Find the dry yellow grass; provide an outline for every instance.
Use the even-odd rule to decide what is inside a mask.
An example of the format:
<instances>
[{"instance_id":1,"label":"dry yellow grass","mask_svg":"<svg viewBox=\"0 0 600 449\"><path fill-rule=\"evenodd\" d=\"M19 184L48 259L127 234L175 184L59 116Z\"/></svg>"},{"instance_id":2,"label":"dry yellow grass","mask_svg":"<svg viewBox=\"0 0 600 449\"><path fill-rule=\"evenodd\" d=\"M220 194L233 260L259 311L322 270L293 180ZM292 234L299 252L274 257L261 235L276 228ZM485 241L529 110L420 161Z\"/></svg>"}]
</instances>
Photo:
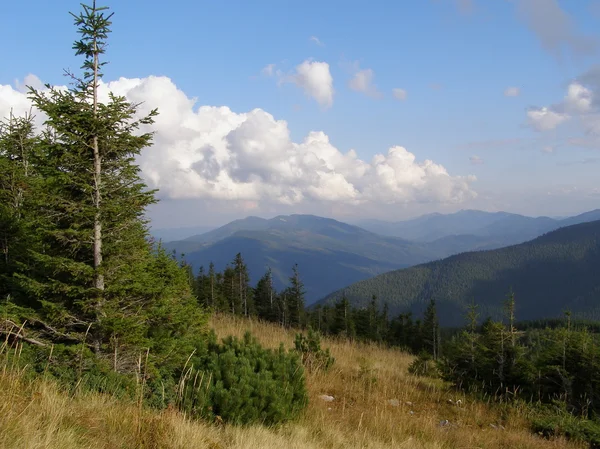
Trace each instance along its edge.
<instances>
[{"instance_id":1,"label":"dry yellow grass","mask_svg":"<svg viewBox=\"0 0 600 449\"><path fill-rule=\"evenodd\" d=\"M574 448L579 446L562 440L547 441L531 434L527 429L525 419L516 411L502 420L499 409L454 394L435 382L418 379L408 375L406 370L412 358L405 354L372 345L362 345L325 339L322 344L330 348L337 362L329 372L307 373L307 382L311 401L304 415L295 422L272 428L257 426L244 427L222 426L187 419L175 411L140 410L135 404L125 403L107 395L89 394L66 395L54 383L40 380L30 381L11 370L0 371L0 391L4 392L0 406L0 448L22 449L51 448L160 448L168 449L191 448L263 448L267 449L282 448L421 448L425 449L460 448ZM281 341L290 348L294 334L276 326L227 317L216 317L211 321L219 336L234 335L241 336L248 328L265 346L276 347ZM324 402L319 397L322 393L334 396L334 402ZM448 404L447 399L462 399L461 407ZM394 407L387 402L391 399L397 399L400 406ZM450 426L440 426L440 420L449 420Z\"/></svg>"}]
</instances>

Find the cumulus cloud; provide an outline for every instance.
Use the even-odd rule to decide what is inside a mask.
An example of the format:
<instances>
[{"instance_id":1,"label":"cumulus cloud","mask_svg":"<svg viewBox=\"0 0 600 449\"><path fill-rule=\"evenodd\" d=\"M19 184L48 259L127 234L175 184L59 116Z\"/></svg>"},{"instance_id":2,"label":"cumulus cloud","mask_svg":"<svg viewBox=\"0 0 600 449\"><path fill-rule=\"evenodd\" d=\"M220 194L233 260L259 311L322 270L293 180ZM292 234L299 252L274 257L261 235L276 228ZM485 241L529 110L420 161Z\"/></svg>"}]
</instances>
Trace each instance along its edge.
<instances>
[{"instance_id":1,"label":"cumulus cloud","mask_svg":"<svg viewBox=\"0 0 600 449\"><path fill-rule=\"evenodd\" d=\"M594 38L583 34L578 31L571 17L560 6L557 0L516 0L518 14L528 27L536 36L543 48L559 59L563 58L566 53L575 56L588 56L596 53L598 41Z\"/></svg>"},{"instance_id":2,"label":"cumulus cloud","mask_svg":"<svg viewBox=\"0 0 600 449\"><path fill-rule=\"evenodd\" d=\"M471 184L476 180L474 176L451 176L443 166L430 160L418 161L415 155L401 146L392 147L385 153L377 154L369 161L361 160L353 149L344 154L332 144L325 133L317 131L310 132L300 143L292 141L287 121L276 119L264 110L255 109L245 113L236 113L226 107L198 106L167 77L150 76L142 79L123 78L101 85L101 99L105 102L109 91L126 96L130 101L141 104L139 113L143 114L157 106L160 113L151 129L155 131L154 145L143 152L137 161L149 187L160 189L160 197L171 199L200 199L230 202L246 209L266 205L298 205L331 203L352 205L365 204L397 204L414 202L459 203L475 197ZM9 86L0 86L0 113L5 114L11 107L28 108L29 103L24 94Z\"/></svg>"},{"instance_id":3,"label":"cumulus cloud","mask_svg":"<svg viewBox=\"0 0 600 449\"><path fill-rule=\"evenodd\" d=\"M569 118L567 114L556 112L547 107L543 107L539 108L531 108L527 111L528 123L531 127L538 131L547 131L555 128Z\"/></svg>"},{"instance_id":4,"label":"cumulus cloud","mask_svg":"<svg viewBox=\"0 0 600 449\"><path fill-rule=\"evenodd\" d=\"M331 107L333 103L334 92L333 82L333 78L330 72L330 67L328 63L324 62L314 61L307 59L296 67L293 73L282 77L280 81L283 83L293 83L304 91L306 95L313 98L323 107Z\"/></svg>"},{"instance_id":5,"label":"cumulus cloud","mask_svg":"<svg viewBox=\"0 0 600 449\"><path fill-rule=\"evenodd\" d=\"M504 92L504 96L509 97L516 97L520 95L520 89L517 87L507 87Z\"/></svg>"},{"instance_id":6,"label":"cumulus cloud","mask_svg":"<svg viewBox=\"0 0 600 449\"><path fill-rule=\"evenodd\" d=\"M24 81L16 80L15 85L16 89L20 92L27 92L29 87L39 90L45 88L42 82L35 74L29 74L25 76Z\"/></svg>"},{"instance_id":7,"label":"cumulus cloud","mask_svg":"<svg viewBox=\"0 0 600 449\"><path fill-rule=\"evenodd\" d=\"M580 120L579 121L588 132L596 133L600 132L600 116L597 104L597 94L591 89L585 86L579 81L573 81L568 85L566 93L561 102L548 106L531 108L527 111L528 121L529 125L536 130L541 131L551 130L568 120L574 117ZM595 86L596 92L599 86Z\"/></svg>"},{"instance_id":8,"label":"cumulus cloud","mask_svg":"<svg viewBox=\"0 0 600 449\"><path fill-rule=\"evenodd\" d=\"M363 93L374 98L380 98L382 94L374 84L373 81L375 74L373 70L369 68L367 69L360 69L358 63L354 63L351 70L354 74L348 83L349 88L357 92Z\"/></svg>"},{"instance_id":9,"label":"cumulus cloud","mask_svg":"<svg viewBox=\"0 0 600 449\"><path fill-rule=\"evenodd\" d=\"M394 98L401 101L405 100L407 97L407 92L405 89L399 88L394 88L392 91Z\"/></svg>"}]
</instances>

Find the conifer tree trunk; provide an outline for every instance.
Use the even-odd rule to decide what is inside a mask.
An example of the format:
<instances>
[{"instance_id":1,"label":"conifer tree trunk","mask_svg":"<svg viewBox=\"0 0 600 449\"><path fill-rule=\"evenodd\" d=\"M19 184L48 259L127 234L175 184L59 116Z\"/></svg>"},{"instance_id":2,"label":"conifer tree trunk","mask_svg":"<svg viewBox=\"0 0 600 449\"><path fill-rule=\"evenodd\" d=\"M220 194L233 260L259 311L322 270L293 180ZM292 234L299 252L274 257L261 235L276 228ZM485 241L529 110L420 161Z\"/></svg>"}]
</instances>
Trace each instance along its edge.
<instances>
[{"instance_id":1,"label":"conifer tree trunk","mask_svg":"<svg viewBox=\"0 0 600 449\"><path fill-rule=\"evenodd\" d=\"M101 185L102 163L99 148L98 135L94 134L92 140L94 167L94 203L96 210L94 219L93 251L95 275L95 286L98 290L103 291L105 286L104 283L104 277L100 271L102 263L102 239L101 202ZM93 82L93 107L94 119L98 118L98 59L99 55L96 37L94 37L94 59L93 63L94 67ZM98 309L102 308L102 299L101 293L98 302ZM93 1L93 10L97 9L95 0Z\"/></svg>"}]
</instances>

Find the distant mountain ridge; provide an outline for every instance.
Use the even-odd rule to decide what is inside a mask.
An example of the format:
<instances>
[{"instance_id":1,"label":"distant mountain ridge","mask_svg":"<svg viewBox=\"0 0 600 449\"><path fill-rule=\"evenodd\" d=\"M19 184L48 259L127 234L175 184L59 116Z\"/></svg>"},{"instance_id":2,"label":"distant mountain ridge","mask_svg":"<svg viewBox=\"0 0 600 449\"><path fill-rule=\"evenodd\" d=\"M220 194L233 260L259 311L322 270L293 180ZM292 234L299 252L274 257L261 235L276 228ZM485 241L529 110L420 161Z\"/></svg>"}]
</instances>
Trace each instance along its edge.
<instances>
[{"instance_id":1,"label":"distant mountain ridge","mask_svg":"<svg viewBox=\"0 0 600 449\"><path fill-rule=\"evenodd\" d=\"M404 221L392 222L373 220L357 221L357 225L377 234L400 237L411 241L430 242L446 237L465 235L472 235L482 237L494 237L501 240L504 245L519 243L536 237L542 234L568 225L600 219L600 208L583 214L563 219L556 219L548 217L531 217L505 212L487 212L475 210L462 210L452 214L430 214Z\"/></svg>"},{"instance_id":2,"label":"distant mountain ridge","mask_svg":"<svg viewBox=\"0 0 600 449\"><path fill-rule=\"evenodd\" d=\"M253 217L236 221L200 236L194 236L184 240L165 244L167 249L183 253L185 258L196 270L201 266L207 267L212 260L218 270L222 270L240 251L248 267L252 282L256 282L265 272L268 266L272 269L276 288L281 289L286 285L293 265L297 263L305 286L309 303L336 289L361 279L365 279L384 272L438 258L438 253L419 243L410 242L402 239L377 235L361 228L331 219L309 215L291 215L264 219Z\"/></svg>"},{"instance_id":3,"label":"distant mountain ridge","mask_svg":"<svg viewBox=\"0 0 600 449\"><path fill-rule=\"evenodd\" d=\"M382 304L387 303L392 314L409 311L419 314L431 297L437 301L440 320L444 325L463 325L467 305L473 301L478 304L481 318L491 315L497 317L502 313L503 302L509 290L513 289L516 296L518 320L528 320L561 316L566 309L570 309L577 315L595 319L600 319L600 220L563 227L550 232L528 242L494 250L462 253L445 259L383 274L351 285L329 295L317 303L322 304L332 303L346 296L353 305L359 306L367 303L373 294L377 295Z\"/></svg>"},{"instance_id":4,"label":"distant mountain ridge","mask_svg":"<svg viewBox=\"0 0 600 449\"><path fill-rule=\"evenodd\" d=\"M444 229L443 221L447 218L455 225L448 225L445 229L470 230L472 234L445 235L432 241L412 241L398 237L380 235L351 224L312 215L282 215L267 219L252 216L232 222L203 234L190 236L182 240L165 243L166 248L183 255L196 271L201 266L207 268L211 260L220 271L240 252L245 260L253 283L270 267L273 271L276 287L281 288L286 284L293 265L298 262L300 272L306 287L308 304L322 298L329 293L361 280L389 271L439 259L466 251L494 249L528 240L542 234L551 219L526 217L507 213L490 213L478 211L465 211L461 213L448 215L432 214L419 218L425 227L430 219L438 220L437 228ZM567 219L573 221L592 219L596 213L600 219L600 210ZM461 228L460 219L470 222ZM505 220L515 220L514 228Z\"/></svg>"}]
</instances>

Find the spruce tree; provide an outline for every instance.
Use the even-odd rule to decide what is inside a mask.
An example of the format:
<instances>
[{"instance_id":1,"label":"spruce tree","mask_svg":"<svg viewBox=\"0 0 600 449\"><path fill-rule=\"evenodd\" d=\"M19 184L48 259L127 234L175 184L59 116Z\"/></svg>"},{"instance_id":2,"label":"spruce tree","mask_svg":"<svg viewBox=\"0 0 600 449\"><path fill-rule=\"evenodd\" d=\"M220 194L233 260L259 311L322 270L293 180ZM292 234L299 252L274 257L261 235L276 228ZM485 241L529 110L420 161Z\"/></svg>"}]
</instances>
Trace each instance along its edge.
<instances>
[{"instance_id":1,"label":"spruce tree","mask_svg":"<svg viewBox=\"0 0 600 449\"><path fill-rule=\"evenodd\" d=\"M81 38L73 45L76 55L83 57L82 76L68 72L73 84L66 90L47 86L47 93L30 88L29 93L35 107L46 115L45 128L36 143L36 193L34 206L36 243L27 248L27 268L12 274L23 297L33 301L38 316L31 320L43 329L45 337L56 341L81 342L97 353L108 352L115 355L115 368L132 369L131 359L140 348L151 348L151 358L178 363L204 321L195 306L187 272L159 246L154 248L148 240L147 222L144 217L146 207L155 202L154 194L142 181L135 157L152 142L152 132L141 132L153 122L156 110L139 119L136 106L124 98L110 93L105 104L98 98L105 50L112 16L94 2L91 6L83 5L80 15L72 14ZM130 362L117 363L117 357Z\"/></svg>"},{"instance_id":2,"label":"spruce tree","mask_svg":"<svg viewBox=\"0 0 600 449\"><path fill-rule=\"evenodd\" d=\"M276 321L277 317L275 299L276 301L276 293L273 286L273 281L272 270L269 268L265 274L257 283L254 294L255 305L258 316L263 319L270 321Z\"/></svg>"},{"instance_id":3,"label":"spruce tree","mask_svg":"<svg viewBox=\"0 0 600 449\"><path fill-rule=\"evenodd\" d=\"M289 278L290 284L287 290L288 294L289 325L296 327L302 326L304 323L304 297L305 293L304 286L300 278L297 264L295 264L293 268L293 275Z\"/></svg>"},{"instance_id":4,"label":"spruce tree","mask_svg":"<svg viewBox=\"0 0 600 449\"><path fill-rule=\"evenodd\" d=\"M439 339L440 341L439 323L437 315L436 304L435 300L433 298L426 308L423 319L423 334L424 340L428 345L434 360L437 360L439 353Z\"/></svg>"},{"instance_id":5,"label":"spruce tree","mask_svg":"<svg viewBox=\"0 0 600 449\"><path fill-rule=\"evenodd\" d=\"M0 123L0 298L9 295L18 299L19 293L15 286L13 276L27 267L27 251L36 244L36 237L33 231L36 215L33 205L36 198L37 179L35 169L37 146L37 139L34 133L33 118L31 114L21 117L16 117L11 114L6 120Z\"/></svg>"}]
</instances>

